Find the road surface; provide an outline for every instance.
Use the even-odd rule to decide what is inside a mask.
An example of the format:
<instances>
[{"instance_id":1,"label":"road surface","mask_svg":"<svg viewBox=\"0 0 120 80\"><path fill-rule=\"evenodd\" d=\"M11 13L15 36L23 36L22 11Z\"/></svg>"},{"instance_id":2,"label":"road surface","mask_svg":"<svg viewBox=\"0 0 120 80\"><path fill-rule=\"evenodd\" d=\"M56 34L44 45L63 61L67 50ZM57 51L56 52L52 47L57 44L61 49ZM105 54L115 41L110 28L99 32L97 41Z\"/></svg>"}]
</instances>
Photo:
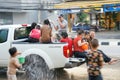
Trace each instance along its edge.
<instances>
[{"instance_id":1,"label":"road surface","mask_svg":"<svg viewBox=\"0 0 120 80\"><path fill-rule=\"evenodd\" d=\"M56 72L56 76L54 80L87 80L88 79L87 70L86 64L82 65L81 66L70 69L58 70L56 70L55 74ZM119 71L120 73L120 62L117 63L112 65L105 65L102 70L102 75L103 73L104 80L120 80L120 76ZM5 73L0 73L0 80L7 80L6 75ZM18 80L24 80L22 78L22 74L18 74L20 75L16 75L18 76Z\"/></svg>"}]
</instances>

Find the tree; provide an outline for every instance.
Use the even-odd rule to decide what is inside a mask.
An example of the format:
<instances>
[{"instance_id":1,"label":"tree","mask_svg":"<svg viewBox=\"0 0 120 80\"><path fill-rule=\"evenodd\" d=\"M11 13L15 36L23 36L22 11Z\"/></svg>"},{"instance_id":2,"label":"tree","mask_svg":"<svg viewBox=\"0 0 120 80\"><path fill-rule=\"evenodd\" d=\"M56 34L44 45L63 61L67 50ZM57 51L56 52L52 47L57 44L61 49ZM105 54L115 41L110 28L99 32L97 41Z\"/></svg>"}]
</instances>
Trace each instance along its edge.
<instances>
[{"instance_id":1,"label":"tree","mask_svg":"<svg viewBox=\"0 0 120 80\"><path fill-rule=\"evenodd\" d=\"M81 12L77 14L78 18L78 22L85 22L87 17L87 14L85 12Z\"/></svg>"}]
</instances>

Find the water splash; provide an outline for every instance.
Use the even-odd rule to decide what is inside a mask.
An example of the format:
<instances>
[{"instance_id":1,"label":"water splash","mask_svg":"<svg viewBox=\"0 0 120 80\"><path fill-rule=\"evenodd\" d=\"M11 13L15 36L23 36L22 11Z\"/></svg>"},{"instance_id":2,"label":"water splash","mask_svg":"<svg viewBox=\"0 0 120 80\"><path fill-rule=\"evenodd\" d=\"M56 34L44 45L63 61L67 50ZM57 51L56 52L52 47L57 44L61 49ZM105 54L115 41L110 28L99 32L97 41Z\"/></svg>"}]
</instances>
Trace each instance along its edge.
<instances>
[{"instance_id":1,"label":"water splash","mask_svg":"<svg viewBox=\"0 0 120 80\"><path fill-rule=\"evenodd\" d=\"M47 65L43 59L39 56L34 54L27 56L24 65L23 63L23 68L25 71L25 75L24 73L25 79L26 80L53 80L54 76L54 70L49 70L48 66Z\"/></svg>"},{"instance_id":2,"label":"water splash","mask_svg":"<svg viewBox=\"0 0 120 80\"><path fill-rule=\"evenodd\" d=\"M25 63L23 64L23 68L25 71L25 73L19 76L21 77L17 80L70 80L72 79L69 79L68 75L66 71L62 69L55 69L49 70L48 66L47 65L43 59L39 56L35 54L30 54L32 55L27 56L25 60Z\"/></svg>"}]
</instances>

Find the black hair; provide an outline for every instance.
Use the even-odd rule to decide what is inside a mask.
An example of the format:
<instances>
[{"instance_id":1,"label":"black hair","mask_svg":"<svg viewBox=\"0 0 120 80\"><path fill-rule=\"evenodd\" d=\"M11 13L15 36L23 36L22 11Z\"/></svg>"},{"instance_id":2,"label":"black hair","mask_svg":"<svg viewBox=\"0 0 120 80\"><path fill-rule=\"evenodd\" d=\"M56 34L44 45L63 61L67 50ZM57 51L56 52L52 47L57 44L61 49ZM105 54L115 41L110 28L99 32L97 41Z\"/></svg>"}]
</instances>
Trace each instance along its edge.
<instances>
[{"instance_id":1,"label":"black hair","mask_svg":"<svg viewBox=\"0 0 120 80\"><path fill-rule=\"evenodd\" d=\"M87 35L91 33L89 31L85 31L84 34Z\"/></svg>"},{"instance_id":2,"label":"black hair","mask_svg":"<svg viewBox=\"0 0 120 80\"><path fill-rule=\"evenodd\" d=\"M67 32L62 32L61 35L63 38L67 38L68 36Z\"/></svg>"},{"instance_id":3,"label":"black hair","mask_svg":"<svg viewBox=\"0 0 120 80\"><path fill-rule=\"evenodd\" d=\"M62 14L60 14L59 17L64 17L64 15Z\"/></svg>"},{"instance_id":4,"label":"black hair","mask_svg":"<svg viewBox=\"0 0 120 80\"><path fill-rule=\"evenodd\" d=\"M13 47L9 49L9 52L12 57L17 51L16 47Z\"/></svg>"},{"instance_id":5,"label":"black hair","mask_svg":"<svg viewBox=\"0 0 120 80\"><path fill-rule=\"evenodd\" d=\"M36 25L36 28L39 29L41 28L40 25Z\"/></svg>"},{"instance_id":6,"label":"black hair","mask_svg":"<svg viewBox=\"0 0 120 80\"><path fill-rule=\"evenodd\" d=\"M51 27L50 21L47 19L46 20L45 19L43 23L50 26Z\"/></svg>"},{"instance_id":7,"label":"black hair","mask_svg":"<svg viewBox=\"0 0 120 80\"><path fill-rule=\"evenodd\" d=\"M78 30L77 33L79 35L83 34L85 32L82 30Z\"/></svg>"},{"instance_id":8,"label":"black hair","mask_svg":"<svg viewBox=\"0 0 120 80\"><path fill-rule=\"evenodd\" d=\"M31 30L34 29L37 24L38 23L33 22L31 25Z\"/></svg>"},{"instance_id":9,"label":"black hair","mask_svg":"<svg viewBox=\"0 0 120 80\"><path fill-rule=\"evenodd\" d=\"M99 46L99 42L98 39L93 39L91 42L91 47L93 48L97 48Z\"/></svg>"}]
</instances>

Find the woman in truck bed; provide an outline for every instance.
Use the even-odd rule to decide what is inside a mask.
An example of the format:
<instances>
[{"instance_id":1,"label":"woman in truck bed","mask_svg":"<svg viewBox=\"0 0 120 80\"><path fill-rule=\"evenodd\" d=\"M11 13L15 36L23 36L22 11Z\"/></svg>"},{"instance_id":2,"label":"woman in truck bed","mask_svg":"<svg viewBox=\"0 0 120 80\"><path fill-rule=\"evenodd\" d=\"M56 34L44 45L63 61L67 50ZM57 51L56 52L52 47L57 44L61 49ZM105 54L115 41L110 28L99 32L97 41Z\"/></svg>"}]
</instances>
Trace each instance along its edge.
<instances>
[{"instance_id":1,"label":"woman in truck bed","mask_svg":"<svg viewBox=\"0 0 120 80\"><path fill-rule=\"evenodd\" d=\"M44 19L44 24L41 29L41 35L40 42L45 43L50 43L51 41L52 34L52 30L51 25L48 19L46 19L45 21Z\"/></svg>"},{"instance_id":2,"label":"woman in truck bed","mask_svg":"<svg viewBox=\"0 0 120 80\"><path fill-rule=\"evenodd\" d=\"M39 39L41 35L40 26L38 25L36 26L35 27L35 28L31 30L30 34L29 35L29 41L32 42L39 42Z\"/></svg>"}]
</instances>

